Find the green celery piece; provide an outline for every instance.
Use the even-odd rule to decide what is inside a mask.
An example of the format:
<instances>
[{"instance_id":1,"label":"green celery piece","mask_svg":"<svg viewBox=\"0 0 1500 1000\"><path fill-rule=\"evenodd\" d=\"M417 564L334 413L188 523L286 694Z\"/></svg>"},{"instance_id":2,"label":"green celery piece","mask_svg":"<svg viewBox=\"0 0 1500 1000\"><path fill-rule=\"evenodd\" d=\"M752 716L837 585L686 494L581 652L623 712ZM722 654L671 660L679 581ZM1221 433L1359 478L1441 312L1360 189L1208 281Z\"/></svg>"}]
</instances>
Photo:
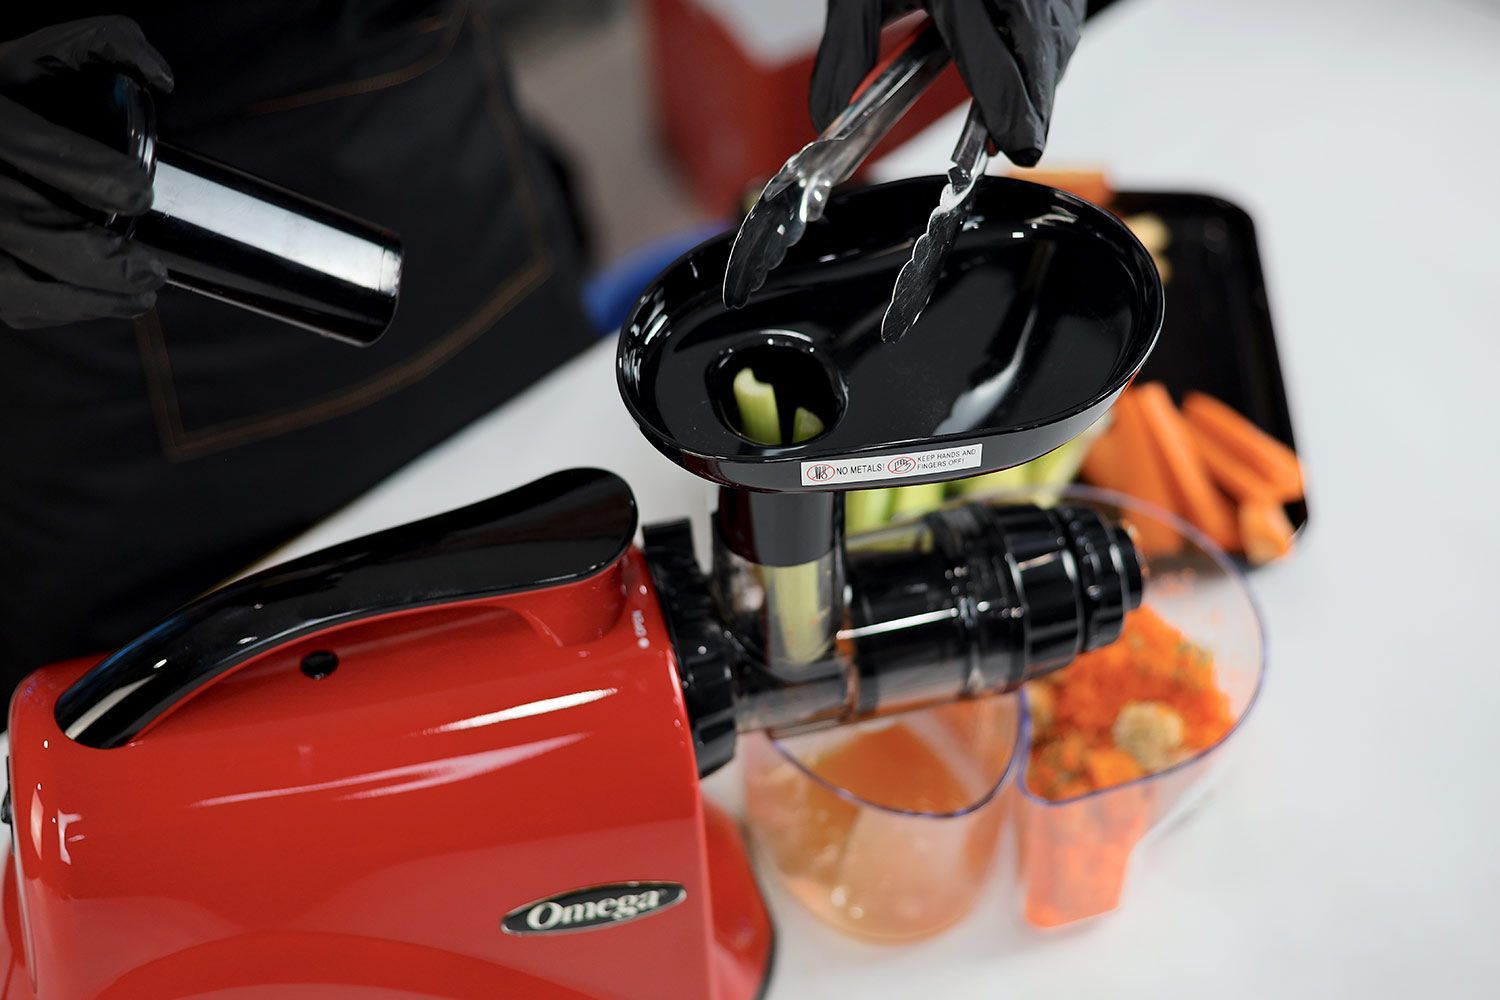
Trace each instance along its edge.
<instances>
[{"instance_id":1,"label":"green celery piece","mask_svg":"<svg viewBox=\"0 0 1500 1000\"><path fill-rule=\"evenodd\" d=\"M746 437L759 444L771 446L780 445L782 441L779 413L774 387L769 383L758 380L753 370L746 366L733 379L733 390L740 417L740 432Z\"/></svg>"},{"instance_id":2,"label":"green celery piece","mask_svg":"<svg viewBox=\"0 0 1500 1000\"><path fill-rule=\"evenodd\" d=\"M932 483L900 487L894 490L895 495L891 513L891 518L918 516L942 506L944 499L944 483Z\"/></svg>"},{"instance_id":3,"label":"green celery piece","mask_svg":"<svg viewBox=\"0 0 1500 1000\"><path fill-rule=\"evenodd\" d=\"M826 654L832 642L828 622L830 610L820 598L819 563L814 562L795 566L760 566L762 582L770 602L776 630L779 634L782 655L794 664L812 663ZM733 388L741 419L741 432L753 441L767 445L781 445L780 410L774 386L759 380L748 366L735 376ZM794 412L793 441L800 441L822 432L823 426L815 415L799 406Z\"/></svg>"},{"instance_id":4,"label":"green celery piece","mask_svg":"<svg viewBox=\"0 0 1500 1000\"><path fill-rule=\"evenodd\" d=\"M820 563L814 562L790 566L761 566L762 580L769 593L776 626L781 638L781 652L787 661L800 665L815 662L827 654L832 644L832 636L829 626L830 609L820 595Z\"/></svg>"},{"instance_id":5,"label":"green celery piece","mask_svg":"<svg viewBox=\"0 0 1500 1000\"><path fill-rule=\"evenodd\" d=\"M1107 416L1079 435L1053 451L1028 464L1034 468L1033 485L1037 487L1038 503L1046 507L1057 502L1063 490L1074 482L1089 451L1110 424Z\"/></svg>"},{"instance_id":6,"label":"green celery piece","mask_svg":"<svg viewBox=\"0 0 1500 1000\"><path fill-rule=\"evenodd\" d=\"M1091 442L1080 438L1075 438L1029 463L1033 471L1033 484L1039 486L1063 486L1070 482L1076 475Z\"/></svg>"},{"instance_id":7,"label":"green celery piece","mask_svg":"<svg viewBox=\"0 0 1500 1000\"><path fill-rule=\"evenodd\" d=\"M896 491L888 488L849 491L845 496L846 533L855 534L881 527L890 519Z\"/></svg>"},{"instance_id":8,"label":"green celery piece","mask_svg":"<svg viewBox=\"0 0 1500 1000\"><path fill-rule=\"evenodd\" d=\"M955 484L961 496L967 497L989 493L1022 490L1032 486L1032 471L1033 463L1025 463L1018 466L962 480Z\"/></svg>"},{"instance_id":9,"label":"green celery piece","mask_svg":"<svg viewBox=\"0 0 1500 1000\"><path fill-rule=\"evenodd\" d=\"M821 419L815 414L803 407L798 406L794 412L792 438L793 443L800 443L815 437L823 433L825 426Z\"/></svg>"}]
</instances>

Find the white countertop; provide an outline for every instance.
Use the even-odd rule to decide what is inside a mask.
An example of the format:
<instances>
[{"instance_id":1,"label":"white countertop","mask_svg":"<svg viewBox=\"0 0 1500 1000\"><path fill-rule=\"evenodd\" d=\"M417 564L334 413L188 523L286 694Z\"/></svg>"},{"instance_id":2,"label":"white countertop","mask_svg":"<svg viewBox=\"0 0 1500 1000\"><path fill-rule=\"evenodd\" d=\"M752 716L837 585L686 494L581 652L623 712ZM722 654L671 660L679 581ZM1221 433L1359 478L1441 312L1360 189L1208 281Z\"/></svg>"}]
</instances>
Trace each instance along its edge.
<instances>
[{"instance_id":1,"label":"white countertop","mask_svg":"<svg viewBox=\"0 0 1500 1000\"><path fill-rule=\"evenodd\" d=\"M1119 188L1211 191L1240 202L1255 218L1310 491L1311 523L1293 559L1254 574L1272 643L1268 685L1233 767L1201 807L1141 854L1119 912L1063 933L1028 931L999 890L958 929L920 946L889 949L859 944L822 927L765 878L779 931L779 960L770 1000L845 997L1167 997L1482 996L1500 991L1500 723L1500 656L1484 640L1494 619L1499 520L1487 509L1500 461L1491 383L1500 364L1495 228L1500 217L1500 7L1477 0L1125 0L1090 25L1062 88L1047 164L1108 163ZM563 466L595 465L617 471L634 486L645 521L706 513L709 490L648 447L615 397L611 344L598 347L411 466L295 543L289 555L496 494ZM884 176L939 170L958 131L957 112L885 162ZM733 803L738 789L733 768L709 780L710 794Z\"/></svg>"}]
</instances>

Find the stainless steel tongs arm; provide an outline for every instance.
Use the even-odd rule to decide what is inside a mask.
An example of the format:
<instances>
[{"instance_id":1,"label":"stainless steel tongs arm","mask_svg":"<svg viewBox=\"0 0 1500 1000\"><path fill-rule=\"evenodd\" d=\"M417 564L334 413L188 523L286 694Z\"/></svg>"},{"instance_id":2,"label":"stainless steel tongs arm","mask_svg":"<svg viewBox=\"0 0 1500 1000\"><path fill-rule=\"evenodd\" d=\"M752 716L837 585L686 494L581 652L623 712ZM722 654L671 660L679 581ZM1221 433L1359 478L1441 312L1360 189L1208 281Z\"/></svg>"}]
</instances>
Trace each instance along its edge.
<instances>
[{"instance_id":1,"label":"stainless steel tongs arm","mask_svg":"<svg viewBox=\"0 0 1500 1000\"><path fill-rule=\"evenodd\" d=\"M959 140L953 152L945 186L940 195L938 204L930 214L925 232L914 243L911 256L896 277L891 299L882 322L881 335L885 342L894 342L904 336L916 322L931 297L944 264L968 216L975 191L988 163L990 137L976 103L971 103Z\"/></svg>"},{"instance_id":2,"label":"stainless steel tongs arm","mask_svg":"<svg viewBox=\"0 0 1500 1000\"><path fill-rule=\"evenodd\" d=\"M848 179L874 148L948 64L950 55L936 27L929 25L892 59L834 120L820 137L788 162L810 177L826 174L832 186Z\"/></svg>"},{"instance_id":3,"label":"stainless steel tongs arm","mask_svg":"<svg viewBox=\"0 0 1500 1000\"><path fill-rule=\"evenodd\" d=\"M739 308L763 285L769 272L781 263L788 249L800 240L808 223L821 219L831 188L847 179L949 62L949 54L935 26L929 24L878 73L817 139L792 156L766 186L742 224L729 254L723 290L725 305Z\"/></svg>"}]
</instances>

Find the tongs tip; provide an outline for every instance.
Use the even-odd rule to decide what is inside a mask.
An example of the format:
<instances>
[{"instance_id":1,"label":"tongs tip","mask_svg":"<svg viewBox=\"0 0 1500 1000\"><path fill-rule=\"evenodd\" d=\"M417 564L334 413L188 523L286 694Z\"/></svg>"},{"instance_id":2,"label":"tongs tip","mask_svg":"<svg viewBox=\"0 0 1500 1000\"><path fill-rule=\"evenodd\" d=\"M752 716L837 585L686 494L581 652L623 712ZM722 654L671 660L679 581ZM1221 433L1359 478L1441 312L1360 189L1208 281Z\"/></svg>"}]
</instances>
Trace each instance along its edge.
<instances>
[{"instance_id":1,"label":"tongs tip","mask_svg":"<svg viewBox=\"0 0 1500 1000\"><path fill-rule=\"evenodd\" d=\"M914 326L931 299L946 261L969 214L973 198L983 178L988 159L988 134L976 104L972 102L953 155L947 182L936 206L929 215L926 229L913 243L911 256L897 274L890 301L882 322L881 339L888 344L898 341Z\"/></svg>"},{"instance_id":2,"label":"tongs tip","mask_svg":"<svg viewBox=\"0 0 1500 1000\"><path fill-rule=\"evenodd\" d=\"M736 285L731 286L727 273L722 292L722 300L725 307L729 309L738 309L743 307L747 302L752 289L744 289Z\"/></svg>"},{"instance_id":3,"label":"tongs tip","mask_svg":"<svg viewBox=\"0 0 1500 1000\"><path fill-rule=\"evenodd\" d=\"M893 300L888 306L882 320L880 331L880 338L883 343L895 343L902 339L915 324L921 313L920 307L915 314L907 315L905 311L898 308L897 303Z\"/></svg>"}]
</instances>

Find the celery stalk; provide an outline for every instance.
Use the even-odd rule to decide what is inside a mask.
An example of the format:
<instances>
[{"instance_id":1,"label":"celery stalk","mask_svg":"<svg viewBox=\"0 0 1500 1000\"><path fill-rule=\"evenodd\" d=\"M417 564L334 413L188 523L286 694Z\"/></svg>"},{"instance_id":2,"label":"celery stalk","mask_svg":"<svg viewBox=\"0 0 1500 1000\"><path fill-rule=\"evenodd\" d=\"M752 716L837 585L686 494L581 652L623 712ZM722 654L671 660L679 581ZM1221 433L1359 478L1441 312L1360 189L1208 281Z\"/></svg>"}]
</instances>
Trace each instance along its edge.
<instances>
[{"instance_id":1,"label":"celery stalk","mask_svg":"<svg viewBox=\"0 0 1500 1000\"><path fill-rule=\"evenodd\" d=\"M820 587L822 567L818 560L799 565L762 567L763 581L769 592L777 631L781 640L781 655L790 664L803 665L815 662L828 653L832 640L829 624L830 609Z\"/></svg>"},{"instance_id":2,"label":"celery stalk","mask_svg":"<svg viewBox=\"0 0 1500 1000\"><path fill-rule=\"evenodd\" d=\"M1023 490L1032 484L1032 475L1031 462L1010 468L962 480L954 484L958 489L958 495L967 497L996 492Z\"/></svg>"},{"instance_id":3,"label":"celery stalk","mask_svg":"<svg viewBox=\"0 0 1500 1000\"><path fill-rule=\"evenodd\" d=\"M733 379L733 390L740 417L740 432L752 441L763 445L776 446L782 443L779 413L774 387L769 383L758 380L753 370L747 367L741 370Z\"/></svg>"},{"instance_id":4,"label":"celery stalk","mask_svg":"<svg viewBox=\"0 0 1500 1000\"><path fill-rule=\"evenodd\" d=\"M1057 502L1063 489L1076 479L1089 450L1110 424L1107 415L1079 435L1053 451L1027 464L1032 470L1032 483L1036 488L1037 502L1045 507Z\"/></svg>"},{"instance_id":5,"label":"celery stalk","mask_svg":"<svg viewBox=\"0 0 1500 1000\"><path fill-rule=\"evenodd\" d=\"M895 495L891 513L891 518L909 517L924 514L941 506L944 501L944 483L932 483L900 487L894 490Z\"/></svg>"},{"instance_id":6,"label":"celery stalk","mask_svg":"<svg viewBox=\"0 0 1500 1000\"><path fill-rule=\"evenodd\" d=\"M845 497L845 505L846 533L853 534L868 531L883 526L890 518L896 491L889 488L849 491Z\"/></svg>"},{"instance_id":7,"label":"celery stalk","mask_svg":"<svg viewBox=\"0 0 1500 1000\"><path fill-rule=\"evenodd\" d=\"M820 565L816 562L788 567L767 567L767 583L775 587L774 606L777 612L783 643L782 652L789 661L798 664L815 662L825 654L830 644L830 638L827 619L829 609L820 589ZM806 408L798 406L794 411L792 443L799 443L823 433L824 425L818 417Z\"/></svg>"},{"instance_id":8,"label":"celery stalk","mask_svg":"<svg viewBox=\"0 0 1500 1000\"><path fill-rule=\"evenodd\" d=\"M820 593L820 564L815 562L794 566L764 566L760 568L773 619L770 624L779 638L780 653L789 663L800 665L814 662L825 654L831 642L828 620L830 609ZM774 386L758 379L752 369L747 367L734 376L733 389L740 416L740 431L748 438L763 445L776 446L782 443L779 406ZM815 415L801 406L794 410L793 441L801 441L821 433L824 425Z\"/></svg>"},{"instance_id":9,"label":"celery stalk","mask_svg":"<svg viewBox=\"0 0 1500 1000\"><path fill-rule=\"evenodd\" d=\"M800 443L815 437L823 433L825 426L821 419L815 414L803 407L798 406L794 411L792 435L792 443Z\"/></svg>"}]
</instances>

